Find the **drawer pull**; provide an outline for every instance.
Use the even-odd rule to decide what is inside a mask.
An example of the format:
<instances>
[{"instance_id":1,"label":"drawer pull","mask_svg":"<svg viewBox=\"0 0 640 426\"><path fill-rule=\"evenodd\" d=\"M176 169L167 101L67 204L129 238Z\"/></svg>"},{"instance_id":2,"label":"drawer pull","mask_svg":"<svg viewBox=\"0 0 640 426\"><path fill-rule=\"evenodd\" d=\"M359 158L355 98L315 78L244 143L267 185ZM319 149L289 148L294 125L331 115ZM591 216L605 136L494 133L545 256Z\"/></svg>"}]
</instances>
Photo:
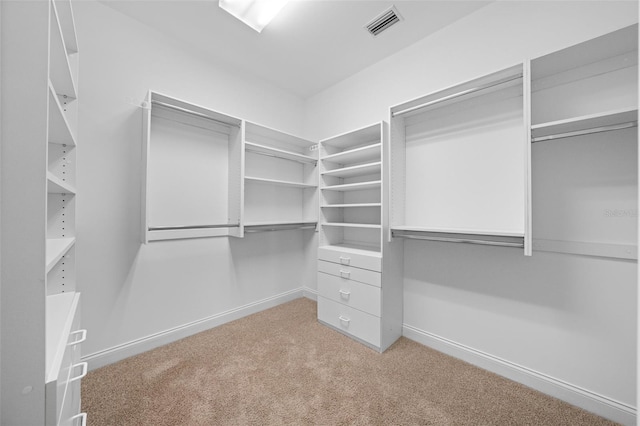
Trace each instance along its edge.
<instances>
[{"instance_id":1,"label":"drawer pull","mask_svg":"<svg viewBox=\"0 0 640 426\"><path fill-rule=\"evenodd\" d=\"M341 270L343 269L339 270L340 276L343 278L349 279L351 271Z\"/></svg>"},{"instance_id":2,"label":"drawer pull","mask_svg":"<svg viewBox=\"0 0 640 426\"><path fill-rule=\"evenodd\" d=\"M88 413L80 413L75 415L69 419L71 425L75 425L75 420L80 419L80 421L79 425L82 426L86 426L87 414Z\"/></svg>"},{"instance_id":3,"label":"drawer pull","mask_svg":"<svg viewBox=\"0 0 640 426\"><path fill-rule=\"evenodd\" d=\"M77 367L81 367L82 371L80 375L76 377L71 378L68 383L72 383L73 382L81 379L87 375L88 369L88 363L86 362L81 362L81 363L73 365L71 369L75 369Z\"/></svg>"},{"instance_id":4,"label":"drawer pull","mask_svg":"<svg viewBox=\"0 0 640 426\"><path fill-rule=\"evenodd\" d=\"M348 299L350 295L350 291L340 289L339 292L341 296L341 298L346 299Z\"/></svg>"},{"instance_id":5,"label":"drawer pull","mask_svg":"<svg viewBox=\"0 0 640 426\"><path fill-rule=\"evenodd\" d=\"M339 317L339 321L340 319L341 323L344 323L348 328L349 322L350 324L350 319L341 315Z\"/></svg>"},{"instance_id":6,"label":"drawer pull","mask_svg":"<svg viewBox=\"0 0 640 426\"><path fill-rule=\"evenodd\" d=\"M81 343L85 341L86 339L87 334L87 330L85 329L81 329L83 330L78 330L70 333L69 335L70 339L71 337L79 334L81 336L74 341L68 343L67 346L73 346Z\"/></svg>"},{"instance_id":7,"label":"drawer pull","mask_svg":"<svg viewBox=\"0 0 640 426\"><path fill-rule=\"evenodd\" d=\"M350 265L350 257L346 257L340 256L339 259L341 264L346 265Z\"/></svg>"}]
</instances>

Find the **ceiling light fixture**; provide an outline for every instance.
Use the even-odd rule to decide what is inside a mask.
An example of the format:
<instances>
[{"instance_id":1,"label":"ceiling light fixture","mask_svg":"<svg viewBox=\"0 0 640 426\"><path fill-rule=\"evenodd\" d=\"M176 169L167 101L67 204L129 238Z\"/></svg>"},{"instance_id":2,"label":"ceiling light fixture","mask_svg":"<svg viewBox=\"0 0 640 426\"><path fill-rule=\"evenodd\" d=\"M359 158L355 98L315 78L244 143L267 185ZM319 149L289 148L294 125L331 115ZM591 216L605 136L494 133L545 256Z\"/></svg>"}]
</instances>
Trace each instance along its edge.
<instances>
[{"instance_id":1,"label":"ceiling light fixture","mask_svg":"<svg viewBox=\"0 0 640 426\"><path fill-rule=\"evenodd\" d=\"M288 0L219 0L220 7L258 32L260 32L278 13L284 7Z\"/></svg>"}]
</instances>

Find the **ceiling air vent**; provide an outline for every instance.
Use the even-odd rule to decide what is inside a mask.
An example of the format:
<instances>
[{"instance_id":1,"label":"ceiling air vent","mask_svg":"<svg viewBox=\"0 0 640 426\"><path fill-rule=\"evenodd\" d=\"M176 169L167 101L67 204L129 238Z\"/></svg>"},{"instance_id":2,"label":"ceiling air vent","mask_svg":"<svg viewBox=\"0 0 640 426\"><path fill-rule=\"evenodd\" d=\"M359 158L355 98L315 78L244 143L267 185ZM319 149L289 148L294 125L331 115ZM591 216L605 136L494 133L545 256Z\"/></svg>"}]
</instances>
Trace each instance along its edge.
<instances>
[{"instance_id":1,"label":"ceiling air vent","mask_svg":"<svg viewBox=\"0 0 640 426\"><path fill-rule=\"evenodd\" d=\"M399 14L394 6L393 6L387 10L367 24L366 27L367 31L374 36L378 35L393 25L401 21L403 19Z\"/></svg>"}]
</instances>

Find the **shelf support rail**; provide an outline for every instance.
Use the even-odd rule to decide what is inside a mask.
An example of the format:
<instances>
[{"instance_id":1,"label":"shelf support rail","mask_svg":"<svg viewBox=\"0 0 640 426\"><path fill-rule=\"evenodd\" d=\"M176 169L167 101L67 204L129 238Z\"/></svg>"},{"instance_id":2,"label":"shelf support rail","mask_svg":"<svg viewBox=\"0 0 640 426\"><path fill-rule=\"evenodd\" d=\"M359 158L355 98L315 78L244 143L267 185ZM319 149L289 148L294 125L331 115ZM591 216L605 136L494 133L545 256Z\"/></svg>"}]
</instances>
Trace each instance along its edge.
<instances>
[{"instance_id":1,"label":"shelf support rail","mask_svg":"<svg viewBox=\"0 0 640 426\"><path fill-rule=\"evenodd\" d=\"M240 226L240 224L212 224L210 225L184 225L162 226L151 226L147 229L150 231L156 231L179 230L205 229L231 228L236 228Z\"/></svg>"},{"instance_id":2,"label":"shelf support rail","mask_svg":"<svg viewBox=\"0 0 640 426\"><path fill-rule=\"evenodd\" d=\"M195 116L212 121L218 124L226 126L237 127L241 126L238 124L227 122L220 120L218 120L205 114L185 108L180 107L156 100L152 100L151 103L153 105L157 105L169 109Z\"/></svg>"},{"instance_id":3,"label":"shelf support rail","mask_svg":"<svg viewBox=\"0 0 640 426\"><path fill-rule=\"evenodd\" d=\"M637 127L637 121L625 122L627 123L614 124L603 126L580 130L548 135L544 136L532 137L531 142L534 143L539 142L585 135L630 128Z\"/></svg>"},{"instance_id":4,"label":"shelf support rail","mask_svg":"<svg viewBox=\"0 0 640 426\"><path fill-rule=\"evenodd\" d=\"M299 222L301 223L279 224L245 225L245 233L254 233L263 232L284 230L305 229L315 229L318 223L314 222Z\"/></svg>"},{"instance_id":5,"label":"shelf support rail","mask_svg":"<svg viewBox=\"0 0 640 426\"><path fill-rule=\"evenodd\" d=\"M511 247L524 248L524 237L516 236L505 236L482 234L484 235L477 234L451 233L445 232L394 230L392 228L392 237L401 238L433 241L457 243L464 243L482 245Z\"/></svg>"},{"instance_id":6,"label":"shelf support rail","mask_svg":"<svg viewBox=\"0 0 640 426\"><path fill-rule=\"evenodd\" d=\"M439 103L447 101L467 95L499 86L524 78L522 73L518 73L517 75L511 76L495 81L490 82L473 88L467 89L430 101L414 106L398 111L391 112L391 116L394 117L409 113L435 105Z\"/></svg>"}]
</instances>

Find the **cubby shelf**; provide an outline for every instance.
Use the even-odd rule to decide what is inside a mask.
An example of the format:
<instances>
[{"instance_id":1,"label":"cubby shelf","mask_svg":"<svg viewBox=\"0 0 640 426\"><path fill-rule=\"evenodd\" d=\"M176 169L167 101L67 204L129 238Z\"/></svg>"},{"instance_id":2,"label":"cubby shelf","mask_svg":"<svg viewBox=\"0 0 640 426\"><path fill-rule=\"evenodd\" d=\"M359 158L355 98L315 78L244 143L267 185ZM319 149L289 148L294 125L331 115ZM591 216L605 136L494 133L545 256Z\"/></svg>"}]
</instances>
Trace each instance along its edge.
<instances>
[{"instance_id":1,"label":"cubby shelf","mask_svg":"<svg viewBox=\"0 0 640 426\"><path fill-rule=\"evenodd\" d=\"M322 205L321 208L360 208L367 207L365 208L374 207L380 207L383 205L380 203L351 203L349 204L330 204Z\"/></svg>"},{"instance_id":2,"label":"cubby shelf","mask_svg":"<svg viewBox=\"0 0 640 426\"><path fill-rule=\"evenodd\" d=\"M269 146L252 142L246 141L245 146L247 151L252 152L259 154L272 156L274 157L296 161L304 163L316 163L317 159L311 156L306 155L294 152L276 148Z\"/></svg>"},{"instance_id":3,"label":"cubby shelf","mask_svg":"<svg viewBox=\"0 0 640 426\"><path fill-rule=\"evenodd\" d=\"M69 59L68 51L66 46L61 27L59 22L58 15L55 3L52 3L50 54L50 78L55 92L59 95L65 95L71 98L77 98L77 93L76 84Z\"/></svg>"},{"instance_id":4,"label":"cubby shelf","mask_svg":"<svg viewBox=\"0 0 640 426\"><path fill-rule=\"evenodd\" d=\"M53 173L47 172L47 192L50 193L66 194L67 193L71 194L75 194L76 190L71 185L52 174Z\"/></svg>"},{"instance_id":5,"label":"cubby shelf","mask_svg":"<svg viewBox=\"0 0 640 426\"><path fill-rule=\"evenodd\" d=\"M49 124L48 143L64 144L74 146L76 145L76 140L68 120L64 113L52 84L50 80L49 85Z\"/></svg>"},{"instance_id":6,"label":"cubby shelf","mask_svg":"<svg viewBox=\"0 0 640 426\"><path fill-rule=\"evenodd\" d=\"M75 243L75 238L48 238L46 241L46 272L49 272L60 260L70 249Z\"/></svg>"},{"instance_id":7,"label":"cubby shelf","mask_svg":"<svg viewBox=\"0 0 640 426\"><path fill-rule=\"evenodd\" d=\"M322 172L322 176L331 176L343 178L366 175L369 174L380 173L381 169L381 161L376 162L352 166L335 169Z\"/></svg>"},{"instance_id":8,"label":"cubby shelf","mask_svg":"<svg viewBox=\"0 0 640 426\"><path fill-rule=\"evenodd\" d=\"M355 183L347 184L334 185L326 186L321 188L322 190L331 191L342 191L340 192L356 191L368 189L373 189L381 187L381 180L371 181Z\"/></svg>"},{"instance_id":9,"label":"cubby shelf","mask_svg":"<svg viewBox=\"0 0 640 426\"><path fill-rule=\"evenodd\" d=\"M245 181L265 184L269 184L281 186L300 188L314 188L317 186L314 184L310 184L280 180L254 177L245 176Z\"/></svg>"},{"instance_id":10,"label":"cubby shelf","mask_svg":"<svg viewBox=\"0 0 640 426\"><path fill-rule=\"evenodd\" d=\"M626 108L621 109L566 119L532 125L532 141L537 142L562 138L572 136L577 136L588 133L611 130L618 128L622 129L637 126L638 112L637 108Z\"/></svg>"},{"instance_id":11,"label":"cubby shelf","mask_svg":"<svg viewBox=\"0 0 640 426\"><path fill-rule=\"evenodd\" d=\"M377 143L368 145L325 156L321 159L324 161L328 161L341 164L350 163L358 163L378 159L380 158L381 143Z\"/></svg>"},{"instance_id":12,"label":"cubby shelf","mask_svg":"<svg viewBox=\"0 0 640 426\"><path fill-rule=\"evenodd\" d=\"M381 225L379 224L374 224L354 223L338 222L335 222L331 223L323 223L322 226L335 227L359 228L377 229L381 229Z\"/></svg>"}]
</instances>

